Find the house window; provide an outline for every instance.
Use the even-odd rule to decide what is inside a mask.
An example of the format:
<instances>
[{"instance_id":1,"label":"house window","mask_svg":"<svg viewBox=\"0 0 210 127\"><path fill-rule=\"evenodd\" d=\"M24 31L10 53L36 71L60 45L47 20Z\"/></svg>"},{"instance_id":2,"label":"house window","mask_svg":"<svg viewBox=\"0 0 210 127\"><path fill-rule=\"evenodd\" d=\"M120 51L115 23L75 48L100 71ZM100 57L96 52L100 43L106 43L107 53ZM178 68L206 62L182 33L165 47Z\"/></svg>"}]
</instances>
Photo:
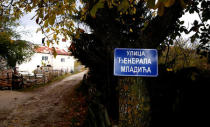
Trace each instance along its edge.
<instances>
[{"instance_id":1,"label":"house window","mask_svg":"<svg viewBox=\"0 0 210 127\"><path fill-rule=\"evenodd\" d=\"M61 62L65 62L65 58L61 58Z\"/></svg>"},{"instance_id":2,"label":"house window","mask_svg":"<svg viewBox=\"0 0 210 127\"><path fill-rule=\"evenodd\" d=\"M48 60L48 56L42 56L42 60L47 61Z\"/></svg>"}]
</instances>

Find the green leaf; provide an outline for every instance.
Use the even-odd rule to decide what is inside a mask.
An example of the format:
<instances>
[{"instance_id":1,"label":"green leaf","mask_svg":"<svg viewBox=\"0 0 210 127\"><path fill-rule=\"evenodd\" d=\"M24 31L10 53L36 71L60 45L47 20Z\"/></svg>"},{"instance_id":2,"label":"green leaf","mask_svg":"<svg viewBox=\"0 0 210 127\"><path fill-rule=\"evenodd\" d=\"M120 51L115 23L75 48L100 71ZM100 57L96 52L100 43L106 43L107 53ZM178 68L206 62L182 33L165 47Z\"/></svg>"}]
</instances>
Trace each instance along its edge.
<instances>
[{"instance_id":1,"label":"green leaf","mask_svg":"<svg viewBox=\"0 0 210 127\"><path fill-rule=\"evenodd\" d=\"M167 2L169 0L158 0L161 2Z\"/></svg>"},{"instance_id":2,"label":"green leaf","mask_svg":"<svg viewBox=\"0 0 210 127\"><path fill-rule=\"evenodd\" d=\"M195 43L194 42L196 38L196 36L194 34L191 38L191 43Z\"/></svg>"},{"instance_id":3,"label":"green leaf","mask_svg":"<svg viewBox=\"0 0 210 127\"><path fill-rule=\"evenodd\" d=\"M144 23L144 27L140 30L143 31L144 31L148 25L150 23L147 21L145 22Z\"/></svg>"},{"instance_id":4,"label":"green leaf","mask_svg":"<svg viewBox=\"0 0 210 127\"><path fill-rule=\"evenodd\" d=\"M97 10L104 7L104 1L103 0L99 0L99 2L95 4L91 10L90 11L90 15L95 18L96 16L96 14Z\"/></svg>"},{"instance_id":5,"label":"green leaf","mask_svg":"<svg viewBox=\"0 0 210 127\"><path fill-rule=\"evenodd\" d=\"M54 25L54 24L56 17L57 16L53 15L49 18L49 23L50 25Z\"/></svg>"},{"instance_id":6,"label":"green leaf","mask_svg":"<svg viewBox=\"0 0 210 127\"><path fill-rule=\"evenodd\" d=\"M129 7L129 3L128 0L123 0L119 6L118 7L118 11L121 11L126 12Z\"/></svg>"},{"instance_id":7,"label":"green leaf","mask_svg":"<svg viewBox=\"0 0 210 127\"><path fill-rule=\"evenodd\" d=\"M148 0L147 3L147 7L150 8L154 8L155 6L155 0Z\"/></svg>"},{"instance_id":8,"label":"green leaf","mask_svg":"<svg viewBox=\"0 0 210 127\"><path fill-rule=\"evenodd\" d=\"M181 21L180 24L184 24L184 21Z\"/></svg>"}]
</instances>

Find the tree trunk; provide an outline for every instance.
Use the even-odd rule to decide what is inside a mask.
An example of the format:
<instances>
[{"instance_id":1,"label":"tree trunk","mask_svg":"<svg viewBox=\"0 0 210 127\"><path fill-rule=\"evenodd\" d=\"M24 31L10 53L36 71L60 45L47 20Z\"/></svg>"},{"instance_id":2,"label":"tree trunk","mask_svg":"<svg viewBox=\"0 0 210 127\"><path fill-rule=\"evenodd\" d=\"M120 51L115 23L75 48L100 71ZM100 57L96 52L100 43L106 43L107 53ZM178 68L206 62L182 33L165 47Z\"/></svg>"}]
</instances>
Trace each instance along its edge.
<instances>
[{"instance_id":1,"label":"tree trunk","mask_svg":"<svg viewBox=\"0 0 210 127\"><path fill-rule=\"evenodd\" d=\"M150 120L149 113L149 108L150 110L149 102L149 98L147 94L147 90L145 88L145 83L143 82L143 78L139 77L121 77L119 81L119 93L120 91L119 104L119 127L148 127L149 125L149 118Z\"/></svg>"},{"instance_id":2,"label":"tree trunk","mask_svg":"<svg viewBox=\"0 0 210 127\"><path fill-rule=\"evenodd\" d=\"M119 83L119 88L120 92L119 103L120 108L119 109L119 127L148 127L149 125L149 118L150 120L149 113L150 108L149 103L149 97L146 90L145 85L144 78L138 77L121 77ZM139 39L136 40L136 44L137 44L135 48L157 48L166 38L169 34L170 33L174 31L175 27L176 21L181 17L183 9L181 6L180 1L177 0L175 4L169 8L165 8L165 11L163 16L158 16L151 21L149 23L147 27L140 34Z\"/></svg>"}]
</instances>

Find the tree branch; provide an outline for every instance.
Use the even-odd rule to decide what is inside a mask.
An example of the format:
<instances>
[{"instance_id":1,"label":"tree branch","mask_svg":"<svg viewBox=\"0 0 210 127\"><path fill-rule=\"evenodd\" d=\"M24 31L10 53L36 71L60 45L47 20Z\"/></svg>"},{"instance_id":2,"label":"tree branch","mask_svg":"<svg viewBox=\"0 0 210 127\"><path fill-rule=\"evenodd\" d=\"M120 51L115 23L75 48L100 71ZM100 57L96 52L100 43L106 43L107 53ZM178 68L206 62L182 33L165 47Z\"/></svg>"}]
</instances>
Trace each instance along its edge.
<instances>
[{"instance_id":1,"label":"tree branch","mask_svg":"<svg viewBox=\"0 0 210 127\"><path fill-rule=\"evenodd\" d=\"M152 21L151 20L145 30L141 32L138 41L137 39L138 47L149 48L155 48L160 45L159 44L163 42L164 40L168 35L168 33L173 31L174 29L174 25L178 19L182 16L183 12L182 13L183 9L180 2L177 0L175 4L169 8L166 8L164 9L165 11L163 16L159 16L155 17Z\"/></svg>"}]
</instances>

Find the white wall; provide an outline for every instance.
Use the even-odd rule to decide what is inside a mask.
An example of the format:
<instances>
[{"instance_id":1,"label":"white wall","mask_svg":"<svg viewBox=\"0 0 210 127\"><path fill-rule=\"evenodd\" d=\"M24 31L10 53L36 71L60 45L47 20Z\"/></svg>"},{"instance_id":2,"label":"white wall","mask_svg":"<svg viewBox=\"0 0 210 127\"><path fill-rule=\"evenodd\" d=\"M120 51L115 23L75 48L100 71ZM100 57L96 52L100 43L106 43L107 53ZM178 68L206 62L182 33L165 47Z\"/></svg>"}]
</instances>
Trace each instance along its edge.
<instances>
[{"instance_id":1,"label":"white wall","mask_svg":"<svg viewBox=\"0 0 210 127\"><path fill-rule=\"evenodd\" d=\"M52 65L54 70L62 70L60 69L67 71L67 69L70 73L70 71L74 71L74 61L75 61L73 57L72 56L62 55L57 55L55 59L54 57L53 60ZM61 59L65 60L62 62Z\"/></svg>"},{"instance_id":2,"label":"white wall","mask_svg":"<svg viewBox=\"0 0 210 127\"><path fill-rule=\"evenodd\" d=\"M50 65L52 66L54 70L61 70L61 69L69 72L72 71L74 71L74 61L75 61L73 57L72 56L62 55L57 55L55 59L54 56L49 54L36 53L30 58L32 59L28 62L25 62L17 66L19 71L26 71L30 73L31 75L33 72L37 67L39 65L40 67L43 66L43 62L46 65ZM42 60L42 56L47 56L48 58L48 60ZM61 62L61 58L63 58L66 60L63 62Z\"/></svg>"}]
</instances>

